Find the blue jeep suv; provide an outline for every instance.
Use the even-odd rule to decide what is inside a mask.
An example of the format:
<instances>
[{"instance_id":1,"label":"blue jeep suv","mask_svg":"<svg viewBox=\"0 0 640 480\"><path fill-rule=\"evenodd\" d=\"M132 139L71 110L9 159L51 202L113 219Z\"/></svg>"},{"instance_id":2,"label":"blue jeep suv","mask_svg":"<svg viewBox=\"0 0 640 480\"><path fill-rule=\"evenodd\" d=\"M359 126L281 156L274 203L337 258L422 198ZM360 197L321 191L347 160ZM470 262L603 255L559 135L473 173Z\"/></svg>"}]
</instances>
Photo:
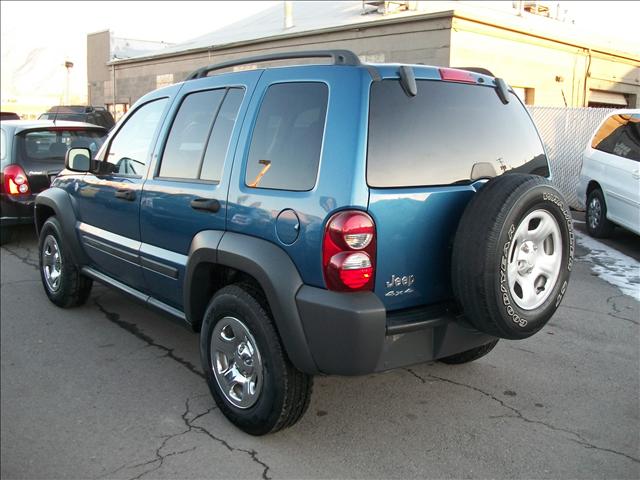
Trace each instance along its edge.
<instances>
[{"instance_id":1,"label":"blue jeep suv","mask_svg":"<svg viewBox=\"0 0 640 480\"><path fill-rule=\"evenodd\" d=\"M456 364L472 361L488 353L500 339L525 339L540 330L555 312L565 292L573 260L573 229L565 200L550 183L547 158L533 122L515 93L503 80L476 71L414 65L362 64L353 52L337 50L270 54L198 69L183 82L152 92L141 98L114 129L96 155L81 147L68 150L66 168L36 200L35 220L39 235L40 269L45 292L54 304L65 308L85 303L96 279L180 320L199 334L202 367L215 402L230 421L248 433L260 435L293 425L308 408L314 375L359 375L435 360ZM326 64L274 66L272 62L306 57L329 59Z\"/></svg>"}]
</instances>

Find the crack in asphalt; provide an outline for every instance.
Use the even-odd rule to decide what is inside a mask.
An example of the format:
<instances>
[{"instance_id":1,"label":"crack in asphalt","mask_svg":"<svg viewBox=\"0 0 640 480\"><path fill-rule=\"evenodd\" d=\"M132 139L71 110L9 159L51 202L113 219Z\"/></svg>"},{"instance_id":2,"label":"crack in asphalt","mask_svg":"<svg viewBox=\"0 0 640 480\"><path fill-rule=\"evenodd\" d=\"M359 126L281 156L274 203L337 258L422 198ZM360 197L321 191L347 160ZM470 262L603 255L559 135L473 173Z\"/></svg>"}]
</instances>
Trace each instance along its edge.
<instances>
[{"instance_id":1,"label":"crack in asphalt","mask_svg":"<svg viewBox=\"0 0 640 480\"><path fill-rule=\"evenodd\" d=\"M194 365L190 362L176 355L173 348L170 348L158 343L152 338L144 333L134 324L120 319L120 315L114 312L108 311L99 301L99 297L94 297L93 300L95 304L108 320L136 337L144 342L149 346L157 348L166 353L159 358L167 357L177 362L193 373L197 375L201 378L205 379L205 375Z\"/></svg>"},{"instance_id":2,"label":"crack in asphalt","mask_svg":"<svg viewBox=\"0 0 640 480\"><path fill-rule=\"evenodd\" d=\"M271 467L258 458L258 452L253 449L249 450L231 446L227 441L215 435L205 428L199 425L194 425L194 422L206 414L207 413L199 415L190 420L186 417L190 411L189 400L187 397L186 404L186 410L182 417L183 420L188 429L187 432L190 432L194 430L205 435L221 444L231 452L239 451L249 455L253 462L263 467L262 476L262 480L272 480L268 473Z\"/></svg>"},{"instance_id":3,"label":"crack in asphalt","mask_svg":"<svg viewBox=\"0 0 640 480\"><path fill-rule=\"evenodd\" d=\"M552 425L548 423L538 420L533 420L525 416L517 409L509 405L499 398L492 394L474 386L459 382L443 377L431 374L427 374L427 376L436 380L466 388L473 390L495 401L505 408L513 412L516 415L503 415L491 416L488 418L513 418L521 420L527 423L538 424L546 427L554 431L565 433L577 438L566 438L585 447L611 453L622 456L636 463L640 463L640 459L634 457L623 452L618 451L598 446L588 442L583 436L573 431ZM404 370L416 377L424 384L426 384L426 380L410 368L404 368Z\"/></svg>"},{"instance_id":4,"label":"crack in asphalt","mask_svg":"<svg viewBox=\"0 0 640 480\"><path fill-rule=\"evenodd\" d=\"M273 479L268 474L270 467L258 458L258 452L252 449L250 450L244 449L230 445L229 442L215 435L205 427L195 424L196 421L217 409L216 405L190 419L191 408L190 403L191 398L187 398L185 404L185 410L181 417L184 423L186 429L175 434L165 436L162 442L155 452L155 458L132 465L124 465L113 471L102 476L102 478L109 477L122 470L128 470L149 465L154 465L153 468L145 470L129 480L139 480L144 476L160 469L163 465L166 458L183 454L194 450L198 447L162 454L162 450L170 440L192 433L197 433L202 434L222 445L231 452L241 452L249 456L251 460L262 468L261 479L266 480Z\"/></svg>"},{"instance_id":5,"label":"crack in asphalt","mask_svg":"<svg viewBox=\"0 0 640 480\"><path fill-rule=\"evenodd\" d=\"M639 321L625 317L620 315L615 315L624 313L617 304L616 301L618 299L627 296L623 294L618 294L620 295L615 295L611 296L606 299L606 303L613 309L613 313L609 312L606 314L614 318L624 320L636 325L640 325Z\"/></svg>"},{"instance_id":6,"label":"crack in asphalt","mask_svg":"<svg viewBox=\"0 0 640 480\"><path fill-rule=\"evenodd\" d=\"M248 455L257 464L263 468L262 475L262 480L271 480L268 474L270 467L258 458L258 452L254 449L249 450L231 446L226 440L216 436L204 427L193 423L218 407L213 407L191 419L187 418L190 412L189 398L186 399L186 411L180 416L188 430L167 437L155 452L156 458L133 466L124 466L107 475L111 475L124 468L128 469L159 462L154 468L147 470L130 480L138 480L143 476L160 468L167 457L188 452L188 450L162 455L161 451L170 439L187 434L194 431L205 435L221 444L231 452L242 452ZM98 298L94 298L94 303L109 321L130 333L150 346L158 348L167 353L163 355L176 361L193 373L205 379L204 374L188 361L175 355L172 349L157 343L150 337L142 332L135 324L121 320L119 314L109 311L100 303Z\"/></svg>"},{"instance_id":7,"label":"crack in asphalt","mask_svg":"<svg viewBox=\"0 0 640 480\"><path fill-rule=\"evenodd\" d=\"M33 260L32 256L33 250L27 247L21 247L26 251L26 255L21 255L16 251L4 245L2 248L3 249L12 256L16 258L24 264L39 270L39 263L37 260Z\"/></svg>"}]
</instances>

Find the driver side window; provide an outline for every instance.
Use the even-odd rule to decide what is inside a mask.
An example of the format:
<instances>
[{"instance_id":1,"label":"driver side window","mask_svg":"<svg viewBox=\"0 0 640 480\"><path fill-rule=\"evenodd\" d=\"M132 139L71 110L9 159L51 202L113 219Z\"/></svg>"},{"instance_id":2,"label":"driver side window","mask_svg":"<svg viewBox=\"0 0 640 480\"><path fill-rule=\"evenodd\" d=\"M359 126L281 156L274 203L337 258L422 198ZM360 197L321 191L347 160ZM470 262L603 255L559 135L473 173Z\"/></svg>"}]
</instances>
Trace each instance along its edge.
<instances>
[{"instance_id":1,"label":"driver side window","mask_svg":"<svg viewBox=\"0 0 640 480\"><path fill-rule=\"evenodd\" d=\"M168 98L162 98L145 104L136 110L117 133L111 142L105 163L102 167L108 171L100 173L116 174L126 176L144 176L151 152L154 136L162 118L162 114L166 105Z\"/></svg>"}]
</instances>

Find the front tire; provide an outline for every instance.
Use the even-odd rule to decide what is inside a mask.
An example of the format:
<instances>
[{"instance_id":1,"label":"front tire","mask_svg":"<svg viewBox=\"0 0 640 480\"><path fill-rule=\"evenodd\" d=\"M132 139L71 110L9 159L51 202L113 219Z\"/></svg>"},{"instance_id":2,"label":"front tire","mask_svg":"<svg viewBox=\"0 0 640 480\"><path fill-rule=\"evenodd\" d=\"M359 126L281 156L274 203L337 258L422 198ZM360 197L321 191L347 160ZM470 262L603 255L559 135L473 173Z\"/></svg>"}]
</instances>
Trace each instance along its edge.
<instances>
[{"instance_id":1,"label":"front tire","mask_svg":"<svg viewBox=\"0 0 640 480\"><path fill-rule=\"evenodd\" d=\"M208 385L216 403L224 415L239 428L252 435L264 435L293 425L303 416L309 405L312 389L312 377L297 370L290 362L282 346L269 312L266 302L259 293L244 285L231 285L223 288L215 294L206 310L201 331L200 342L201 361Z\"/></svg>"},{"instance_id":2,"label":"front tire","mask_svg":"<svg viewBox=\"0 0 640 480\"><path fill-rule=\"evenodd\" d=\"M89 297L92 286L92 280L81 274L79 270L73 263L62 237L62 229L56 217L50 217L44 224L41 230L39 240L39 268L44 289L50 301L60 307L67 308L84 304Z\"/></svg>"},{"instance_id":3,"label":"front tire","mask_svg":"<svg viewBox=\"0 0 640 480\"><path fill-rule=\"evenodd\" d=\"M598 188L594 188L588 195L587 199L586 224L588 233L593 237L598 238L606 238L610 236L614 229L613 223L606 218L607 208L603 192Z\"/></svg>"}]
</instances>

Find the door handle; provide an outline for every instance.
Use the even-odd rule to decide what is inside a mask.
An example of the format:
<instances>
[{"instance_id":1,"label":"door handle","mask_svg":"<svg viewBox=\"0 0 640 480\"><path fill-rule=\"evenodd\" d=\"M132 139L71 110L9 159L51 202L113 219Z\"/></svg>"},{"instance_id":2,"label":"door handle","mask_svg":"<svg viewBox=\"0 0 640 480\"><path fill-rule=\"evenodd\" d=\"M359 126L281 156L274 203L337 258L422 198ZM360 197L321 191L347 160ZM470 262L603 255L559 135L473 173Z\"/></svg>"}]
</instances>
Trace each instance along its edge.
<instances>
[{"instance_id":1,"label":"door handle","mask_svg":"<svg viewBox=\"0 0 640 480\"><path fill-rule=\"evenodd\" d=\"M135 191L127 189L120 189L115 191L115 197L121 199L129 201L131 201L135 200L136 196L136 195Z\"/></svg>"},{"instance_id":2,"label":"door handle","mask_svg":"<svg viewBox=\"0 0 640 480\"><path fill-rule=\"evenodd\" d=\"M219 201L215 199L199 198L195 198L190 202L191 208L199 210L206 210L215 213L219 211L221 206Z\"/></svg>"},{"instance_id":3,"label":"door handle","mask_svg":"<svg viewBox=\"0 0 640 480\"><path fill-rule=\"evenodd\" d=\"M633 178L638 179L640 179L640 170L637 170L632 173Z\"/></svg>"}]
</instances>

